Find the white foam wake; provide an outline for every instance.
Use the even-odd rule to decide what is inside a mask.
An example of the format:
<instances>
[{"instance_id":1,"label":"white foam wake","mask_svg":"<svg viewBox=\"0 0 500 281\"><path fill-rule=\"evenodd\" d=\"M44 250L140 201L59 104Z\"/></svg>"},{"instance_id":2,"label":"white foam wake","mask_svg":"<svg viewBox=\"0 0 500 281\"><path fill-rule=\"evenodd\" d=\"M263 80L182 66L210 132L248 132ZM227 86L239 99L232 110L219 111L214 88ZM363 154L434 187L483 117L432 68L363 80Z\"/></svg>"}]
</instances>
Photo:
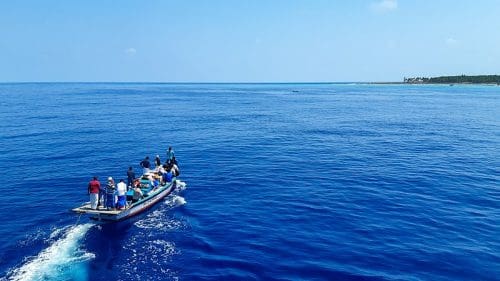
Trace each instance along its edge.
<instances>
[{"instance_id":1,"label":"white foam wake","mask_svg":"<svg viewBox=\"0 0 500 281\"><path fill-rule=\"evenodd\" d=\"M13 269L9 274L9 280L87 280L86 272L82 272L81 264L85 261L93 259L95 255L79 249L79 242L93 225L89 223L65 228L65 232L59 239L54 241L49 247L41 251L36 257L28 259L21 267ZM56 229L51 237L57 236L62 230Z\"/></svg>"},{"instance_id":2,"label":"white foam wake","mask_svg":"<svg viewBox=\"0 0 500 281\"><path fill-rule=\"evenodd\" d=\"M175 207L176 206L180 206L186 204L186 202L185 198L181 197L182 196L175 195L172 199L172 201Z\"/></svg>"},{"instance_id":3,"label":"white foam wake","mask_svg":"<svg viewBox=\"0 0 500 281\"><path fill-rule=\"evenodd\" d=\"M181 229L186 226L184 222L173 218L169 216L160 210L156 210L149 214L144 218L134 223L136 227L144 229L155 229L156 233L167 232L173 231Z\"/></svg>"},{"instance_id":4,"label":"white foam wake","mask_svg":"<svg viewBox=\"0 0 500 281\"><path fill-rule=\"evenodd\" d=\"M184 182L180 180L176 180L176 186L178 190L178 191L182 191L186 189L187 184Z\"/></svg>"}]
</instances>

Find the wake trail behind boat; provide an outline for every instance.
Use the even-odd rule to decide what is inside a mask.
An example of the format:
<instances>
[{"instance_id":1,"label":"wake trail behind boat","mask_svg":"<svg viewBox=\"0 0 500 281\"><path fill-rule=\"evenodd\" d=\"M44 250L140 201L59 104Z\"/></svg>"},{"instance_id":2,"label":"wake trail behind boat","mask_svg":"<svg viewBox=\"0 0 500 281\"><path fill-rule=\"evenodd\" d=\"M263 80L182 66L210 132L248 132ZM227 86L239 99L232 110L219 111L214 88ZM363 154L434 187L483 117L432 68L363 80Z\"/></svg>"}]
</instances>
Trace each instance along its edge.
<instances>
[{"instance_id":1,"label":"wake trail behind boat","mask_svg":"<svg viewBox=\"0 0 500 281\"><path fill-rule=\"evenodd\" d=\"M177 195L175 195L172 200L173 204L176 206L180 206L186 204L186 202L185 198Z\"/></svg>"},{"instance_id":2,"label":"wake trail behind boat","mask_svg":"<svg viewBox=\"0 0 500 281\"><path fill-rule=\"evenodd\" d=\"M83 280L87 280L87 275L85 262L95 258L95 255L80 249L80 242L91 228L95 224L87 223L85 224L77 225L54 230L50 237L53 238L60 235L60 238L56 239L50 246L40 252L36 257L28 258L24 264L17 268L12 269L7 276L8 280Z\"/></svg>"},{"instance_id":3,"label":"wake trail behind boat","mask_svg":"<svg viewBox=\"0 0 500 281\"><path fill-rule=\"evenodd\" d=\"M180 180L176 180L176 183L178 191L182 191L185 190L187 185L186 182L184 182Z\"/></svg>"}]
</instances>

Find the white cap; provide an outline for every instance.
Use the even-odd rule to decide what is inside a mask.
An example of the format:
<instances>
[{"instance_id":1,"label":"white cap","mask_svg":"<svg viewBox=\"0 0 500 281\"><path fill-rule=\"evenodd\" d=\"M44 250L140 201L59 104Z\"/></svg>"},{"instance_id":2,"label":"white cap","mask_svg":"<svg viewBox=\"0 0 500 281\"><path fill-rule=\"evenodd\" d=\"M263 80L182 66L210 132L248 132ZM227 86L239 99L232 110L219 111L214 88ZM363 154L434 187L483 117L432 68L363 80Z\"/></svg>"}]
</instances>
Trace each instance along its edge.
<instances>
[{"instance_id":1,"label":"white cap","mask_svg":"<svg viewBox=\"0 0 500 281\"><path fill-rule=\"evenodd\" d=\"M108 180L113 180L113 178L112 177L108 177Z\"/></svg>"}]
</instances>

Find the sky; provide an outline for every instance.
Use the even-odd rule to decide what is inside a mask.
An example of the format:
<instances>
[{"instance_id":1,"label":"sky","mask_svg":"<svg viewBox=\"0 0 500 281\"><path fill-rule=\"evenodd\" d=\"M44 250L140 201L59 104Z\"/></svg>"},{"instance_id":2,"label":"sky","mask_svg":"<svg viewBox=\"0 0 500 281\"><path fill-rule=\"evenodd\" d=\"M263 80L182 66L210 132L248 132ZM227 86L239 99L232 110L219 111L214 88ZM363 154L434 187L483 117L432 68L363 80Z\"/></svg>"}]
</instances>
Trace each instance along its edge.
<instances>
[{"instance_id":1,"label":"sky","mask_svg":"<svg viewBox=\"0 0 500 281\"><path fill-rule=\"evenodd\" d=\"M174 1L104 0L69 1L57 0L32 1L26 0L0 1L0 82L311 82L402 81L403 77L453 75L500 74L500 0L469 1L465 0L254 0L181 0Z\"/></svg>"}]
</instances>

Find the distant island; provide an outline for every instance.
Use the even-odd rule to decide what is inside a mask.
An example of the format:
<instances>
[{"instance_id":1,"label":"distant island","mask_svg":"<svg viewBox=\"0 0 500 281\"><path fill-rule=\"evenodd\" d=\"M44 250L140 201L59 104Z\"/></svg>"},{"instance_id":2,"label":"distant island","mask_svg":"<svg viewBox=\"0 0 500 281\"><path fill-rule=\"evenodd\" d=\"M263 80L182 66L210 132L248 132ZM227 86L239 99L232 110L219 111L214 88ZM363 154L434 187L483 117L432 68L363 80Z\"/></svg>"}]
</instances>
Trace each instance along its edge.
<instances>
[{"instance_id":1,"label":"distant island","mask_svg":"<svg viewBox=\"0 0 500 281\"><path fill-rule=\"evenodd\" d=\"M426 77L422 77L404 78L404 83L411 84L495 84L500 85L500 75L479 75L473 76L462 75L458 76L446 76L432 77L428 78Z\"/></svg>"}]
</instances>

